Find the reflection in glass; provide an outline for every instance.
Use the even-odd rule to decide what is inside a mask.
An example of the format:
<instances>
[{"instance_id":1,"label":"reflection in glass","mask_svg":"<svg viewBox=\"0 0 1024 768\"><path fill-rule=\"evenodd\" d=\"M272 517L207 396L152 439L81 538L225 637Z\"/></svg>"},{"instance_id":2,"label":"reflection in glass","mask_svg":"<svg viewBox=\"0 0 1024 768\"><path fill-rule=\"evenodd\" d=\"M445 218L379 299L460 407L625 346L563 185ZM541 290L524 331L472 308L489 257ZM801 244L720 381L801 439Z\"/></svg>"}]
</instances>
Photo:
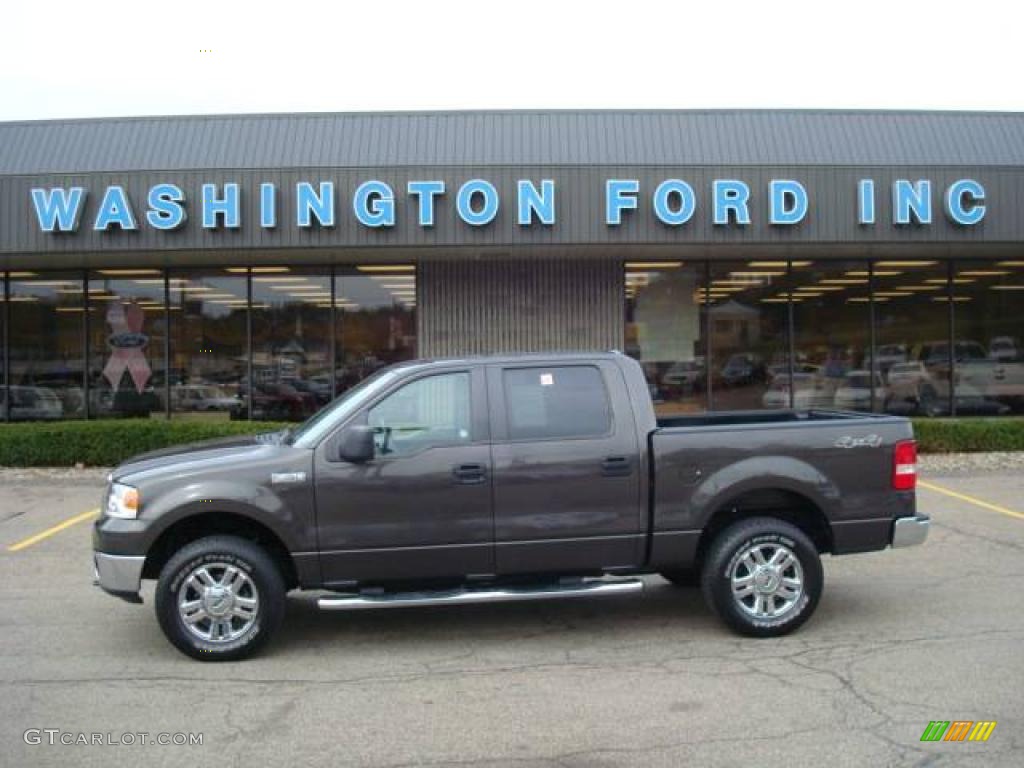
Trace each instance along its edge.
<instances>
[{"instance_id":1,"label":"reflection in glass","mask_svg":"<svg viewBox=\"0 0 1024 768\"><path fill-rule=\"evenodd\" d=\"M626 351L643 365L659 415L714 409L833 407L864 410L875 410L911 415L996 415L1024 411L1024 259L958 260L953 263L953 283L948 282L949 261L883 258L878 261L753 261L712 263L676 261L635 261L626 263ZM0 316L0 341L7 321L8 371L0 370L0 418L29 419L162 415L168 405L176 416L203 419L248 418L250 394L254 419L299 420L382 366L416 356L416 271L412 265L361 265L336 268L333 346L330 268L269 267L181 270L170 272L170 361L165 363L164 272L157 269L101 269L90 271L85 286L82 272L0 272L0 301L6 284L9 301ZM870 356L870 269L874 274L875 354ZM252 274L252 358L249 354L248 275ZM788 350L790 295L794 333L792 362ZM82 358L88 331L88 361Z\"/></svg>"},{"instance_id":2,"label":"reflection in glass","mask_svg":"<svg viewBox=\"0 0 1024 768\"><path fill-rule=\"evenodd\" d=\"M49 273L44 276L11 272L9 290L9 330L10 382L8 411L10 420L52 420L85 416L83 337L85 306L81 273Z\"/></svg>"},{"instance_id":3,"label":"reflection in glass","mask_svg":"<svg viewBox=\"0 0 1024 768\"><path fill-rule=\"evenodd\" d=\"M464 371L425 377L409 383L385 398L367 412L367 425L374 428L376 452L380 455L408 456L430 447L468 443L471 438L470 375Z\"/></svg>"},{"instance_id":4,"label":"reflection in glass","mask_svg":"<svg viewBox=\"0 0 1024 768\"><path fill-rule=\"evenodd\" d=\"M786 286L787 262L755 261L712 263L708 294L713 408L717 410L727 410L789 407L788 314L788 298ZM793 382L802 389L804 382Z\"/></svg>"},{"instance_id":5,"label":"reflection in glass","mask_svg":"<svg viewBox=\"0 0 1024 768\"><path fill-rule=\"evenodd\" d=\"M416 357L416 273L413 265L360 265L355 267L338 267L336 273L337 340L335 380L336 392L340 394L382 366Z\"/></svg>"},{"instance_id":6,"label":"reflection in glass","mask_svg":"<svg viewBox=\"0 0 1024 768\"><path fill-rule=\"evenodd\" d=\"M874 263L874 294L876 325L876 366L886 388L880 409L894 414L931 416L949 414L951 402L950 378L951 370L949 335L950 325L947 262L884 259ZM868 302L868 290L860 298Z\"/></svg>"},{"instance_id":7,"label":"reflection in glass","mask_svg":"<svg viewBox=\"0 0 1024 768\"><path fill-rule=\"evenodd\" d=\"M109 269L90 272L88 286L90 306L89 340L89 390L90 414L92 418L160 416L164 414L162 382L164 378L166 323L163 272L157 269Z\"/></svg>"},{"instance_id":8,"label":"reflection in glass","mask_svg":"<svg viewBox=\"0 0 1024 768\"><path fill-rule=\"evenodd\" d=\"M247 294L246 277L226 270L196 270L185 273L171 272L169 279L171 325L171 357L167 372L173 416L207 420L225 420L229 418L248 418L244 398L244 380L248 366L247 343Z\"/></svg>"},{"instance_id":9,"label":"reflection in glass","mask_svg":"<svg viewBox=\"0 0 1024 768\"><path fill-rule=\"evenodd\" d=\"M0 420L7 420L7 410L8 406L6 388L7 377L6 364L6 346L7 342L5 329L7 311L6 300L6 281L4 273L0 273Z\"/></svg>"},{"instance_id":10,"label":"reflection in glass","mask_svg":"<svg viewBox=\"0 0 1024 768\"><path fill-rule=\"evenodd\" d=\"M954 274L955 348L955 406L958 414L999 414L1024 411L1024 268L1024 260L1004 260L1000 261L956 261Z\"/></svg>"},{"instance_id":11,"label":"reflection in glass","mask_svg":"<svg viewBox=\"0 0 1024 768\"><path fill-rule=\"evenodd\" d=\"M627 262L625 276L626 352L640 362L646 376L656 412L661 417L706 409L707 372L706 367L705 318L702 301L704 265L691 266L678 261L657 261L653 262Z\"/></svg>"},{"instance_id":12,"label":"reflection in glass","mask_svg":"<svg viewBox=\"0 0 1024 768\"><path fill-rule=\"evenodd\" d=\"M329 268L314 270L285 267L270 268L262 267L252 271L252 362L254 383L252 399L252 419L304 421L331 399L330 361L331 283Z\"/></svg>"},{"instance_id":13,"label":"reflection in glass","mask_svg":"<svg viewBox=\"0 0 1024 768\"><path fill-rule=\"evenodd\" d=\"M870 281L867 262L851 261L806 262L792 262L791 278L795 340L793 395L795 408L836 408L846 410L871 410L873 397L878 404L884 400L884 387L877 372L873 377L870 368L870 306L866 298ZM781 387L786 381L776 376L773 384Z\"/></svg>"}]
</instances>

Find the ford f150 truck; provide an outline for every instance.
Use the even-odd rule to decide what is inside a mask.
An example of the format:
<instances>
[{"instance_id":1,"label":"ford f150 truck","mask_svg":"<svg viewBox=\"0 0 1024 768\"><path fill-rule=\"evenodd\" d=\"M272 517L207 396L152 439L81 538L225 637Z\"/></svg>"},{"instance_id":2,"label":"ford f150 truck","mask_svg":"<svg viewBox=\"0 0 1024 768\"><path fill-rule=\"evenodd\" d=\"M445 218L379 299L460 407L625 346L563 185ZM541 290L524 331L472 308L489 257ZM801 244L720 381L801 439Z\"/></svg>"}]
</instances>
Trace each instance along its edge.
<instances>
[{"instance_id":1,"label":"ford f150 truck","mask_svg":"<svg viewBox=\"0 0 1024 768\"><path fill-rule=\"evenodd\" d=\"M613 352L412 361L384 369L341 396L302 425L279 432L199 444L138 456L113 470L94 532L94 573L100 588L138 603L142 579L156 579L155 608L161 628L176 648L200 660L238 659L261 647L281 624L288 590L322 590L318 605L327 611L636 593L646 585L640 575L658 573L677 585L700 585L711 608L735 631L761 637L786 634L810 618L823 591L822 553L840 555L922 543L930 520L915 511L915 445L909 421L896 417L813 410L712 413L657 419L642 368L629 357Z\"/></svg>"}]
</instances>

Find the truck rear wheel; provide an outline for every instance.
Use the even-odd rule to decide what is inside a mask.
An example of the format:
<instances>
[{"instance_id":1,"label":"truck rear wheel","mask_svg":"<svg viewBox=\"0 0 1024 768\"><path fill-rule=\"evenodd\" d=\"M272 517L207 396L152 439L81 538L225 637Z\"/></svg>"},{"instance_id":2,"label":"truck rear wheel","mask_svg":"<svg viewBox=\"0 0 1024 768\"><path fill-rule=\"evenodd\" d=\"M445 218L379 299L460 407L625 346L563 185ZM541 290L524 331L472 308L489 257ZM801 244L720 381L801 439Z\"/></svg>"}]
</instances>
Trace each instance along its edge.
<instances>
[{"instance_id":1,"label":"truck rear wheel","mask_svg":"<svg viewBox=\"0 0 1024 768\"><path fill-rule=\"evenodd\" d=\"M722 531L713 542L704 563L701 582L705 600L726 624L739 633L756 637L774 637L789 633L804 623L816 609L823 586L823 571L816 547L799 528L778 519L763 517L740 521Z\"/></svg>"},{"instance_id":2,"label":"truck rear wheel","mask_svg":"<svg viewBox=\"0 0 1024 768\"><path fill-rule=\"evenodd\" d=\"M224 661L241 659L252 654L265 644L281 623L285 607L285 587L279 568L264 550L252 542L238 537L217 535L192 542L173 555L161 570L156 591L155 607L160 626L171 643L185 654L202 661Z\"/></svg>"}]
</instances>

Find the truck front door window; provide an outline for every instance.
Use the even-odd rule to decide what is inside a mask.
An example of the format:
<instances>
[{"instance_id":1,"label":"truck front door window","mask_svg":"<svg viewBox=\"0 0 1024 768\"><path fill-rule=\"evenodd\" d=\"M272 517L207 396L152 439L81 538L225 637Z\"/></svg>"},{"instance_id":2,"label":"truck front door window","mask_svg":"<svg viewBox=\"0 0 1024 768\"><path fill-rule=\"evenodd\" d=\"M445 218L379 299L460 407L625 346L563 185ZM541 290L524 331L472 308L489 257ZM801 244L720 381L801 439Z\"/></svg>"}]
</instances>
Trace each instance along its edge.
<instances>
[{"instance_id":1,"label":"truck front door window","mask_svg":"<svg viewBox=\"0 0 1024 768\"><path fill-rule=\"evenodd\" d=\"M426 377L409 383L380 401L367 412L367 424L376 430L376 451L379 456L407 456L431 447L468 443L471 439L470 396L469 374L465 371Z\"/></svg>"}]
</instances>

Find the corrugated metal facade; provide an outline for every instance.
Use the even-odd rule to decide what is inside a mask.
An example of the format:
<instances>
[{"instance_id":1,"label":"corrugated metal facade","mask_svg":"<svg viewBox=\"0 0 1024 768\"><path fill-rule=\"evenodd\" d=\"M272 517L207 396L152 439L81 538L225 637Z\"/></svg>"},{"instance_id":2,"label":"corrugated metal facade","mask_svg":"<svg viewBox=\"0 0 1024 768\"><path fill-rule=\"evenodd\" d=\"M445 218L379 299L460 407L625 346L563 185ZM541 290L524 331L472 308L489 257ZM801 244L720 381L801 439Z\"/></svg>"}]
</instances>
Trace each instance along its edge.
<instances>
[{"instance_id":1,"label":"corrugated metal facade","mask_svg":"<svg viewBox=\"0 0 1024 768\"><path fill-rule=\"evenodd\" d=\"M525 111L493 112L204 116L0 123L0 175L160 170L290 168L367 168L430 165L885 165L1024 166L1024 115L1000 113L765 111Z\"/></svg>"},{"instance_id":2,"label":"corrugated metal facade","mask_svg":"<svg viewBox=\"0 0 1024 768\"><path fill-rule=\"evenodd\" d=\"M607 350L620 347L624 336L623 322L624 280L621 262L571 259L540 260L504 259L475 261L449 260L424 262L419 269L418 336L421 356L444 356L497 353L584 350Z\"/></svg>"}]
</instances>

